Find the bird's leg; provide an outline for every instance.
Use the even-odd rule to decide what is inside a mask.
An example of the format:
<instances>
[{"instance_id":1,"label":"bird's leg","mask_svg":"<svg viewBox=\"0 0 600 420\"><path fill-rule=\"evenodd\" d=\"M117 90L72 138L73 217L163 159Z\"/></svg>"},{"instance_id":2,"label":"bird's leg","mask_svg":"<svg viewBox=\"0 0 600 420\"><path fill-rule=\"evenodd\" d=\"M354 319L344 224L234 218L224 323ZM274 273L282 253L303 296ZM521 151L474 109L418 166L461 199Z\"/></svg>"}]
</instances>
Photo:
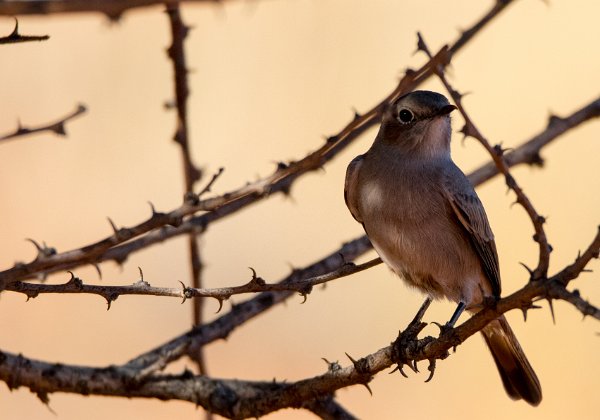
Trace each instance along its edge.
<instances>
[{"instance_id":1,"label":"bird's leg","mask_svg":"<svg viewBox=\"0 0 600 420\"><path fill-rule=\"evenodd\" d=\"M466 306L466 304L462 301L460 301L457 307L449 321L446 323L445 328L450 329L448 328L453 328L456 323L463 312Z\"/></svg>"}]
</instances>

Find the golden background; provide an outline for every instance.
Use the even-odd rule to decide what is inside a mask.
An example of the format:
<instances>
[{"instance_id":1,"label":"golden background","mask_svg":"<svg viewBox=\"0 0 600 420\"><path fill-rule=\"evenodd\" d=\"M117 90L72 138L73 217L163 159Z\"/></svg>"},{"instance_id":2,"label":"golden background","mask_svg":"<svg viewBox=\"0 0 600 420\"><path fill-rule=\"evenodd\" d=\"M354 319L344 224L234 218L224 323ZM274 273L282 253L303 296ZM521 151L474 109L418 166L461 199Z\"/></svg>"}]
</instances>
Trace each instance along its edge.
<instances>
[{"instance_id":1,"label":"golden background","mask_svg":"<svg viewBox=\"0 0 600 420\"><path fill-rule=\"evenodd\" d=\"M180 205L183 189L180 151L172 140L176 116L162 105L173 97L172 68L164 52L170 41L168 20L160 7L128 12L118 25L95 13L19 19L22 34L51 34L48 42L1 46L0 134L14 129L19 118L25 125L50 121L85 102L90 112L67 125L68 139L43 134L0 144L0 270L36 257L28 236L65 252L104 237L111 232L106 216L125 227L149 217L148 200L163 212ZM489 8L491 1L264 1L184 6L183 17L194 28L186 44L191 90L189 110L193 156L209 176L222 165L227 169L212 190L219 194L270 173L278 160L298 159L322 145L322 136L337 133L352 117L352 108L365 112L392 90L406 66L418 67L426 58L414 53L418 29L434 50L458 37L457 29L469 26ZM597 419L600 407L599 325L567 304L555 302L556 326L544 301L542 310L530 311L526 325L517 310L507 314L543 385L544 401L536 408L508 399L490 356L478 336L467 341L449 358L439 363L434 379L426 384L426 364L419 375L378 374L372 383L373 397L361 385L338 391L338 401L361 419L502 418ZM596 98L599 84L600 3L592 1L521 1L517 1L452 60L451 79L457 89L472 92L463 102L483 133L494 143L513 148L545 127L550 111L563 116ZM348 364L344 351L357 358L388 345L413 316L424 298L380 266L314 290L304 305L297 296L206 348L209 371L215 377L290 381L320 374L327 368L321 358ZM275 281L297 268L317 259L363 232L345 208L342 196L345 167L352 158L368 148L377 131L373 128L324 168L297 181L288 200L279 194L211 226L202 240L206 287L237 285L249 280L249 265L268 281ZM95 366L119 364L191 327L191 305L172 298L122 296L108 310L102 297L78 295L43 295L25 304L25 296L5 291L0 298L0 349L44 360ZM548 216L547 233L553 248L551 274L571 261L591 240L600 221L600 179L598 172L600 125L596 120L571 131L542 152L548 163L543 170L521 167L512 171L541 214ZM130 419L200 418L200 410L188 403L52 394L50 405L56 416L27 390L10 391L0 384L0 419ZM497 237L505 295L519 288L529 278L518 262L534 266L538 259L530 221L499 178L478 189ZM177 287L179 279L189 283L186 239L182 237L132 255L121 270L113 263L103 264L103 284L129 284L138 280L138 265L151 285ZM456 133L453 154L458 164L467 172L488 159L479 144ZM572 284L594 303L600 304L599 275L586 273ZM438 301L429 309L425 320L445 322L455 305ZM265 418L314 418L306 411L284 410ZM99 282L93 267L74 270L85 282ZM0 32L11 33L13 20L1 18ZM206 310L211 320L218 304L209 299ZM433 78L423 88L445 92ZM48 281L65 282L69 274L59 273ZM463 126L459 115L454 115L454 130ZM589 267L600 271L596 260Z\"/></svg>"}]
</instances>

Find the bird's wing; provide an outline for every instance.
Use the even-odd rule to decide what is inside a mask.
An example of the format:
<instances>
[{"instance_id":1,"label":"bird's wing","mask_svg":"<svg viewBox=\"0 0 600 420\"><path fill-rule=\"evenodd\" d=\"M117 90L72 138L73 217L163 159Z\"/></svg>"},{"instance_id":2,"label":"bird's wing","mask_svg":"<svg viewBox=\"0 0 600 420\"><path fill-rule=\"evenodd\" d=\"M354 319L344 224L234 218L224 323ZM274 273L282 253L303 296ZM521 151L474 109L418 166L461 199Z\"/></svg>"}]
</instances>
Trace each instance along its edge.
<instances>
[{"instance_id":1,"label":"bird's wing","mask_svg":"<svg viewBox=\"0 0 600 420\"><path fill-rule=\"evenodd\" d=\"M484 271L491 284L493 296L500 296L501 290L501 283L500 279L498 257L493 233L492 232L483 206L478 197L466 178L461 172L461 177L453 176L448 178L444 184L444 192L454 213L467 232L473 246L480 259Z\"/></svg>"},{"instance_id":2,"label":"bird's wing","mask_svg":"<svg viewBox=\"0 0 600 420\"><path fill-rule=\"evenodd\" d=\"M348 208L353 217L359 222L362 223L362 219L360 215L358 203L358 177L364 159L364 155L359 155L351 161L347 168L345 180L344 195L345 201Z\"/></svg>"}]
</instances>

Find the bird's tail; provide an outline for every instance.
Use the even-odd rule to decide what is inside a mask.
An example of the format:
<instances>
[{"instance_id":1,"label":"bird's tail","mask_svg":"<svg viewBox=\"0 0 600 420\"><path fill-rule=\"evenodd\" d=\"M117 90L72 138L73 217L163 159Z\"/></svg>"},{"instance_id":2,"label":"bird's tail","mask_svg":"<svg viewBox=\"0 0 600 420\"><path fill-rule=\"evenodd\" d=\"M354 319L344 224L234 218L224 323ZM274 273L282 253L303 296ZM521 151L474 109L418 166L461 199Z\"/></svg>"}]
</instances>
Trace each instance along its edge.
<instances>
[{"instance_id":1,"label":"bird's tail","mask_svg":"<svg viewBox=\"0 0 600 420\"><path fill-rule=\"evenodd\" d=\"M523 399L533 406L537 406L542 401L542 393L540 383L536 374L527 359L517 339L504 316L501 316L490 323L481 331L493 357L500 374L504 387L510 397L515 400Z\"/></svg>"}]
</instances>

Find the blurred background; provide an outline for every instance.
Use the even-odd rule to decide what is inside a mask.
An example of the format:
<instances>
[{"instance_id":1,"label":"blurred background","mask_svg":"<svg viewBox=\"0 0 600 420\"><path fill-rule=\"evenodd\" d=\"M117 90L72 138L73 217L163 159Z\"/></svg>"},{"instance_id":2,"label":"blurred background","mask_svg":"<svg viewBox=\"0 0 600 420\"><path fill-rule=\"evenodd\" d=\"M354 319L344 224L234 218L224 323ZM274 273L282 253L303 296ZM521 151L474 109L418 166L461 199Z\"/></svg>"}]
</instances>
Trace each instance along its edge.
<instances>
[{"instance_id":1,"label":"blurred background","mask_svg":"<svg viewBox=\"0 0 600 420\"><path fill-rule=\"evenodd\" d=\"M67 125L68 138L41 134L0 144L0 270L35 257L35 248L23 239L32 238L66 252L111 234L108 215L120 226L134 225L149 216L148 200L161 212L180 206L183 190L180 150L172 140L176 116L163 105L173 98L172 67L164 53L170 42L169 24L161 6L127 12L118 24L97 13L19 18L22 34L50 34L50 41L0 46L0 135L15 130L18 121L31 126L56 119L84 102L90 112ZM353 117L353 108L364 113L393 89L404 69L425 63L423 54L414 55L418 29L434 51L453 40L488 9L493 2L453 1L259 0L183 5L183 19L194 27L186 43L191 91L189 109L193 157L208 176L222 166L227 168L212 190L219 194L272 172L278 160L298 159L322 145L323 135L335 134ZM488 418L596 419L600 408L599 324L566 304L555 301L556 325L544 301L540 310L529 311L527 324L519 311L507 315L543 385L544 401L536 408L508 399L482 339L474 336L438 365L434 379L428 384L425 363L420 374L379 374L371 384L373 397L361 385L338 391L338 401L359 418L462 419ZM472 93L463 102L480 129L492 142L513 148L545 128L550 113L565 116L598 96L600 67L598 51L600 2L519 0L512 5L454 58L450 75L456 89ZM382 265L316 289L302 306L300 296L286 302L205 349L210 375L223 378L296 380L325 372L324 358L348 365L344 352L358 358L388 345L415 314L424 297L407 288ZM238 285L250 280L250 265L267 281L274 281L338 248L341 243L363 234L343 203L343 179L347 162L369 147L377 131L374 127L324 168L298 180L289 199L278 194L210 227L202 240L206 287ZM191 327L191 303L169 298L122 296L108 310L102 297L77 295L44 295L26 303L25 296L5 291L0 298L0 349L48 361L97 366L121 363ZM591 121L567 134L542 151L547 163L543 169L519 167L513 173L540 213L548 217L547 232L553 248L551 274L570 262L591 242L600 221L599 121ZM188 403L51 394L50 410L26 389L11 391L0 384L1 419L128 419L203 418L201 410ZM478 188L496 234L505 295L521 287L529 276L519 263L536 266L537 250L530 221L499 178ZM74 270L86 283L129 284L138 280L138 265L151 285L177 287L179 279L189 284L187 240L182 237L132 255L121 269L112 263L103 264L103 281L90 266ZM453 157L466 173L488 160L480 144L455 134ZM572 284L596 305L600 304L600 263L592 261L596 273L583 275ZM447 321L455 305L437 301L426 314L426 321ZM315 418L306 411L282 410L265 418ZM1 17L0 34L10 34L15 21ZM205 311L212 320L218 304L209 299ZM446 93L436 79L421 87ZM51 275L49 282L65 282L69 274ZM454 115L454 130L462 127L460 116ZM192 364L183 360L174 367L177 371ZM242 302L247 296L234 296L231 302ZM425 333L438 333L432 325Z\"/></svg>"}]
</instances>

